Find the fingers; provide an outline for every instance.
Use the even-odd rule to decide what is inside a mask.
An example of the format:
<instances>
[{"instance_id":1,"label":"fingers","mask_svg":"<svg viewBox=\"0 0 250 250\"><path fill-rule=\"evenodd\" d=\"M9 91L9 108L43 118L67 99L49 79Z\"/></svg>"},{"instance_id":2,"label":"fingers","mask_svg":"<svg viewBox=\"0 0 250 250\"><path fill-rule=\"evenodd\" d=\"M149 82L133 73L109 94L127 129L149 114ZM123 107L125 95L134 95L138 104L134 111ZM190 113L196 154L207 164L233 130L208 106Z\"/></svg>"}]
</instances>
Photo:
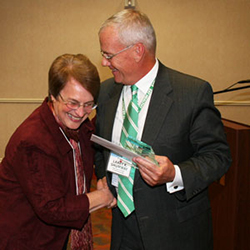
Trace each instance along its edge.
<instances>
[{"instance_id":1,"label":"fingers","mask_svg":"<svg viewBox=\"0 0 250 250\"><path fill-rule=\"evenodd\" d=\"M106 196L108 200L107 204L109 204L105 207L109 208L112 208L117 206L117 201L116 199L110 191L108 186L106 177L102 177L104 178L98 180L97 183L97 190L101 190L105 196Z\"/></svg>"},{"instance_id":2,"label":"fingers","mask_svg":"<svg viewBox=\"0 0 250 250\"><path fill-rule=\"evenodd\" d=\"M107 180L105 176L103 179L102 177L103 186L106 188L108 188Z\"/></svg>"},{"instance_id":3,"label":"fingers","mask_svg":"<svg viewBox=\"0 0 250 250\"><path fill-rule=\"evenodd\" d=\"M105 188L104 187L102 180L101 179L97 181L97 187L96 185L97 189L98 190Z\"/></svg>"},{"instance_id":4,"label":"fingers","mask_svg":"<svg viewBox=\"0 0 250 250\"><path fill-rule=\"evenodd\" d=\"M98 190L104 188L108 188L108 186L107 182L106 177L102 177L104 178L98 180L97 183L97 188Z\"/></svg>"},{"instance_id":5,"label":"fingers","mask_svg":"<svg viewBox=\"0 0 250 250\"><path fill-rule=\"evenodd\" d=\"M108 210L110 208L113 208L117 206L117 202L116 198L113 198L112 202L107 206Z\"/></svg>"},{"instance_id":6,"label":"fingers","mask_svg":"<svg viewBox=\"0 0 250 250\"><path fill-rule=\"evenodd\" d=\"M157 156L156 154L155 158L159 164L159 166L158 166L143 159L138 157L132 160L137 164L141 175L145 182L151 186L153 186L163 184L172 181L175 175L174 165L173 164L167 157L163 156Z\"/></svg>"}]
</instances>

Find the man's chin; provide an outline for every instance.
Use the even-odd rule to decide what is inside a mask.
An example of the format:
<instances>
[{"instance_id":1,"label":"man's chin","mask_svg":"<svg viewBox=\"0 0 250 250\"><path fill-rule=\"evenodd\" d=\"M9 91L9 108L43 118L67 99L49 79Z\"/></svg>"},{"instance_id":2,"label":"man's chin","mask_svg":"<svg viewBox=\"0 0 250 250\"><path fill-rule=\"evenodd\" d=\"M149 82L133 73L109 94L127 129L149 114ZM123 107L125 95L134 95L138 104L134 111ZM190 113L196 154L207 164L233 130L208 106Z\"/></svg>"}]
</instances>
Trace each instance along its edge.
<instances>
[{"instance_id":1,"label":"man's chin","mask_svg":"<svg viewBox=\"0 0 250 250\"><path fill-rule=\"evenodd\" d=\"M115 82L119 83L123 83L122 82L121 76L120 78L119 75L120 77L119 72L115 71L116 72L112 72L113 76L114 76Z\"/></svg>"}]
</instances>

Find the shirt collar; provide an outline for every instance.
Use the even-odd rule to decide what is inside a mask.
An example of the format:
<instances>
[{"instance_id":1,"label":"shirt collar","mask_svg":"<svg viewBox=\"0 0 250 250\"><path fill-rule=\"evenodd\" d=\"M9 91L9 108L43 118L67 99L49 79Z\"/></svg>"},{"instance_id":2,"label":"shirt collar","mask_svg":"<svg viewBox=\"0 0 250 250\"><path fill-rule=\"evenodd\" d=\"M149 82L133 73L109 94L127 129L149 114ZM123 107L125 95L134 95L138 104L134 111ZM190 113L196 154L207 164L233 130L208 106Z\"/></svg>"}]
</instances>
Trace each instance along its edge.
<instances>
[{"instance_id":1,"label":"shirt collar","mask_svg":"<svg viewBox=\"0 0 250 250\"><path fill-rule=\"evenodd\" d=\"M135 84L142 93L146 94L152 83L155 79L158 72L159 66L159 62L156 58L156 61L152 69L142 78L137 82ZM130 88L130 86L126 86L124 87Z\"/></svg>"}]
</instances>

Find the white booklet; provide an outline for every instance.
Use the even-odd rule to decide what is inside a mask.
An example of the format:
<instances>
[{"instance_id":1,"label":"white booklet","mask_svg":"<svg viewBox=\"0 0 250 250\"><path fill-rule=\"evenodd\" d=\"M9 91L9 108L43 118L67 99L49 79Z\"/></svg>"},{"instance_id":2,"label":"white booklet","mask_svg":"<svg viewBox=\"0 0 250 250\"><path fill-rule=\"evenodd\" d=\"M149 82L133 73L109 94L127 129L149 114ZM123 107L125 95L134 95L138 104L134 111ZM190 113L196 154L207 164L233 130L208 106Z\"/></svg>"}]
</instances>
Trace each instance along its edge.
<instances>
[{"instance_id":1,"label":"white booklet","mask_svg":"<svg viewBox=\"0 0 250 250\"><path fill-rule=\"evenodd\" d=\"M147 161L151 163L153 162L150 160L136 153L126 149L121 146L111 142L105 139L100 137L93 134L92 135L90 139L90 140L104 147L121 156L128 159L128 160L133 161L131 160L135 157L139 157L142 158Z\"/></svg>"}]
</instances>

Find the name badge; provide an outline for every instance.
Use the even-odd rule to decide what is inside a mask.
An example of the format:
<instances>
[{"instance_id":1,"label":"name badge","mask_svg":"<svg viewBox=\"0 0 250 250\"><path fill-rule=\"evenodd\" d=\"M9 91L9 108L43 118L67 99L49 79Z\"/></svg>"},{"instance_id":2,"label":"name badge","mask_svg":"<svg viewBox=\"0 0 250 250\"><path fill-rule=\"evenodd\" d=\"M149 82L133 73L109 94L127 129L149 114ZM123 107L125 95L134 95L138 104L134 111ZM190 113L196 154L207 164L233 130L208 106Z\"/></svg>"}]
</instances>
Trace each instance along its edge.
<instances>
[{"instance_id":1,"label":"name badge","mask_svg":"<svg viewBox=\"0 0 250 250\"><path fill-rule=\"evenodd\" d=\"M130 173L131 169L131 166L133 166L132 162L128 160L121 157L121 156L114 154L116 153L111 152L107 168L107 170L113 173L115 173L119 175L124 175L122 176L128 177Z\"/></svg>"}]
</instances>

